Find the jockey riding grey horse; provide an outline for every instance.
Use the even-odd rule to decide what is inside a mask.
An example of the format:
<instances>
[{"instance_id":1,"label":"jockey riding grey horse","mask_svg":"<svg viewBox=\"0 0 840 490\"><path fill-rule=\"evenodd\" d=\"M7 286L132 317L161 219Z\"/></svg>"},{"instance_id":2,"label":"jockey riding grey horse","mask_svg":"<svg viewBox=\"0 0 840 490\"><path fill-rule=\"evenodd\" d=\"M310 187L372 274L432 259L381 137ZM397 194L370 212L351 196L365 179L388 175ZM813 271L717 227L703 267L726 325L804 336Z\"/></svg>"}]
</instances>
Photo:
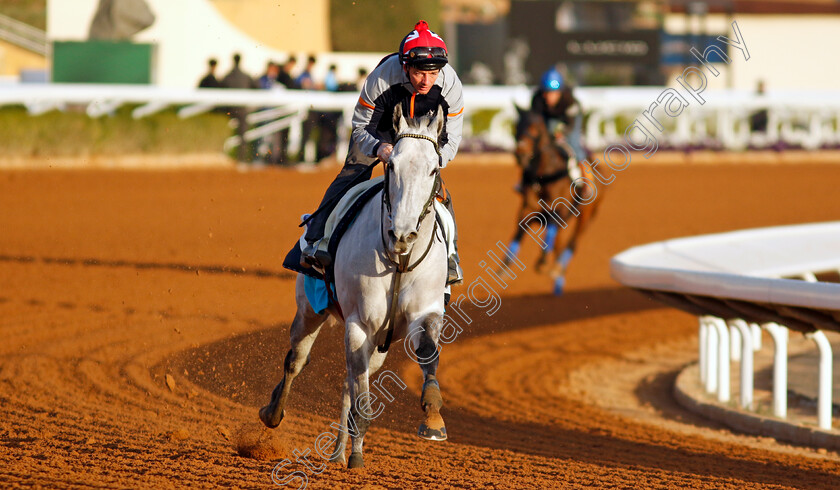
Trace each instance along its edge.
<instances>
[{"instance_id":1,"label":"jockey riding grey horse","mask_svg":"<svg viewBox=\"0 0 840 490\"><path fill-rule=\"evenodd\" d=\"M446 430L439 411L443 404L437 379L438 347L443 318L448 256L446 240L435 214L434 204L440 183L439 148L438 141L446 119L446 112L439 108L434 117L404 118L401 105L394 109L394 121L397 129L390 161L385 170L384 189L364 205L336 249L334 264L337 304L317 313L307 299L303 274L298 274L296 289L297 311L290 330L291 346L284 363L284 377L272 392L270 403L259 411L260 418L267 427L276 427L282 421L292 382L308 362L310 351L322 326L330 320L344 318L347 376L344 387L340 424L331 460L346 463L352 468L363 466L363 445L365 434L372 420L384 409L381 401L376 401L369 377L383 365L391 339L403 338L406 352L412 351L425 376L421 404L426 415L417 434L428 440L446 440ZM352 435L352 451L348 462L345 453L348 434Z\"/></svg>"},{"instance_id":2,"label":"jockey riding grey horse","mask_svg":"<svg viewBox=\"0 0 840 490\"><path fill-rule=\"evenodd\" d=\"M403 114L412 119L435 113L440 106L445 116L442 130L439 137L439 165L442 169L456 155L461 138L463 111L462 85L455 71L448 63L446 45L441 37L429 30L427 22L421 20L402 41L398 52L383 59L367 78L354 111L352 122L353 130L348 154L343 168L327 190L317 211L309 217L305 238L307 243L301 253L301 267L315 266L328 267L333 258L318 245L324 237L327 218L345 192L356 183L369 179L377 160L388 164L395 139L392 115L396 105L403 105ZM456 284L464 281L456 249L449 260L447 284ZM450 213L454 216L450 197L446 202Z\"/></svg>"}]
</instances>

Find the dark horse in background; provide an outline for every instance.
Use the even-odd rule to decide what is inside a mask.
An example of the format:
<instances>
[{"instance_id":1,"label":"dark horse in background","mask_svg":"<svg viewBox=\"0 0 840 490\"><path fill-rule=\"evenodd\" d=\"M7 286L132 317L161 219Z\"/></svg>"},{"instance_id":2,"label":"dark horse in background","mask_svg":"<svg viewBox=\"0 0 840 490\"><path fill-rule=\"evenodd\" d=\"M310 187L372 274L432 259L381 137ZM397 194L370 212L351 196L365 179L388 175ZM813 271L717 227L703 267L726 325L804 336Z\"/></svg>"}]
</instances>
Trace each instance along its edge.
<instances>
[{"instance_id":1,"label":"dark horse in background","mask_svg":"<svg viewBox=\"0 0 840 490\"><path fill-rule=\"evenodd\" d=\"M516 162L523 172L519 190L522 195L522 202L514 235L509 248L514 255L518 254L525 233L538 236L535 240L542 248L536 266L538 271L548 273L553 280L553 290L555 295L562 295L565 285L565 276L579 239L593 217L602 199L602 195L593 195L597 190L586 185L573 188L572 182L579 177L588 177L589 182L594 182L589 169L578 161L572 148L562 136L556 137L550 134L542 117L529 111L517 107L519 118L516 128ZM564 198L572 207L558 206L556 212L560 222L550 216L546 209L559 198ZM533 223L541 224L535 231ZM579 201L589 203L582 206ZM574 193L580 198L576 201ZM550 261L551 267L545 269Z\"/></svg>"}]
</instances>

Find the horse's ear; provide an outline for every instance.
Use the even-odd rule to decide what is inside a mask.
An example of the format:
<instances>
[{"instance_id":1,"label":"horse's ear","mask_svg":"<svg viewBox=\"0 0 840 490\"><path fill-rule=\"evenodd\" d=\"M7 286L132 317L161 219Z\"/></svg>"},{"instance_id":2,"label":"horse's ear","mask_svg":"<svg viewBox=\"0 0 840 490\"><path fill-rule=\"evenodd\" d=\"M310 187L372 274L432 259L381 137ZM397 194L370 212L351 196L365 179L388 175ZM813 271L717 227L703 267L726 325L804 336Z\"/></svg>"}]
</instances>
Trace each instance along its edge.
<instances>
[{"instance_id":1,"label":"horse's ear","mask_svg":"<svg viewBox=\"0 0 840 490\"><path fill-rule=\"evenodd\" d=\"M407 122L403 116L402 105L401 103L397 103L394 108L393 115L393 125L395 129L396 133L400 133L407 125Z\"/></svg>"},{"instance_id":2,"label":"horse's ear","mask_svg":"<svg viewBox=\"0 0 840 490\"><path fill-rule=\"evenodd\" d=\"M514 103L514 106L520 118L521 119L528 111L528 110L519 106L518 104Z\"/></svg>"},{"instance_id":3,"label":"horse's ear","mask_svg":"<svg viewBox=\"0 0 840 490\"><path fill-rule=\"evenodd\" d=\"M443 130L445 120L447 116L443 107L444 106L438 106L436 117L430 121L429 128L434 131L439 140L441 134Z\"/></svg>"}]
</instances>

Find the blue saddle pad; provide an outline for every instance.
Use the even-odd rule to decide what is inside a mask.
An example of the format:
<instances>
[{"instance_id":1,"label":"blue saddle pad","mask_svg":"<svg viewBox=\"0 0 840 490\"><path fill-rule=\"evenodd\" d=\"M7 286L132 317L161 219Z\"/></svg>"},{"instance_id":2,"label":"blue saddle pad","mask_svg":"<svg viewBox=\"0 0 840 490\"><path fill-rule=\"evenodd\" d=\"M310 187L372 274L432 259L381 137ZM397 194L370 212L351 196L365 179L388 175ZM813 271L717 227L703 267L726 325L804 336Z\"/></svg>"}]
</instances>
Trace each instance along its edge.
<instances>
[{"instance_id":1,"label":"blue saddle pad","mask_svg":"<svg viewBox=\"0 0 840 490\"><path fill-rule=\"evenodd\" d=\"M307 275L304 278L304 288L307 299L313 309L317 314L321 314L329 305L329 298L326 284L323 279L317 279ZM335 289L334 284L330 284L334 295L335 293Z\"/></svg>"}]
</instances>

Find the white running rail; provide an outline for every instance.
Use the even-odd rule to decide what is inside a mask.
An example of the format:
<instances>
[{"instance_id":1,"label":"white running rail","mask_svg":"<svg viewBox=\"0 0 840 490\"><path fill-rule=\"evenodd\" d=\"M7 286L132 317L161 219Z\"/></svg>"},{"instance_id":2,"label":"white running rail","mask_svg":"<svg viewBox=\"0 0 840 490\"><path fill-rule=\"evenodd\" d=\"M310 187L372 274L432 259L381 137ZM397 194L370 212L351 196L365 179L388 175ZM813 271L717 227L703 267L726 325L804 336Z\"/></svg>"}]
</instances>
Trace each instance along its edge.
<instances>
[{"instance_id":1,"label":"white running rail","mask_svg":"<svg viewBox=\"0 0 840 490\"><path fill-rule=\"evenodd\" d=\"M665 130L654 133L660 147L683 148L691 146L704 147L711 142L733 151L750 147L769 147L777 144L796 145L808 149L840 146L840 90L822 92L780 91L760 97L749 92L708 90L704 105L689 105L677 117L657 116ZM69 104L86 105L89 116L100 117L125 104L141 104L134 116L140 118L171 106L179 106L183 118L218 106L279 107L304 114L309 108L342 112L343 130L349 130L352 111L359 96L356 92L336 93L277 89L271 90L237 90L172 88L141 85L47 84L7 84L0 91L0 105L25 105L32 115L63 108ZM642 115L662 93L665 87L580 87L574 91L589 116L583 131L584 141L590 149L599 151L611 144L625 144L625 131L636 119L650 127ZM524 107L530 106L531 88L524 86L464 86L465 118L464 137L476 136L490 147L511 150L515 144L512 128L517 115L514 104ZM473 135L472 116L479 110L496 111L488 131ZM749 127L749 116L762 108L768 111L767 132L751 133Z\"/></svg>"},{"instance_id":2,"label":"white running rail","mask_svg":"<svg viewBox=\"0 0 840 490\"><path fill-rule=\"evenodd\" d=\"M699 316L699 366L701 383L722 402L729 402L729 363L734 358L740 358L740 407L754 410L752 353L759 347L761 328L769 332L774 341L773 411L775 416L785 419L787 412L787 349L788 329L799 331L815 341L820 355L817 410L818 428L832 430L832 351L824 331L840 331L840 283L817 281L821 277L836 277L840 267L840 222L822 223L755 229L669 240L631 248L613 257L611 264L611 276L624 285L641 290L670 305Z\"/></svg>"}]
</instances>

